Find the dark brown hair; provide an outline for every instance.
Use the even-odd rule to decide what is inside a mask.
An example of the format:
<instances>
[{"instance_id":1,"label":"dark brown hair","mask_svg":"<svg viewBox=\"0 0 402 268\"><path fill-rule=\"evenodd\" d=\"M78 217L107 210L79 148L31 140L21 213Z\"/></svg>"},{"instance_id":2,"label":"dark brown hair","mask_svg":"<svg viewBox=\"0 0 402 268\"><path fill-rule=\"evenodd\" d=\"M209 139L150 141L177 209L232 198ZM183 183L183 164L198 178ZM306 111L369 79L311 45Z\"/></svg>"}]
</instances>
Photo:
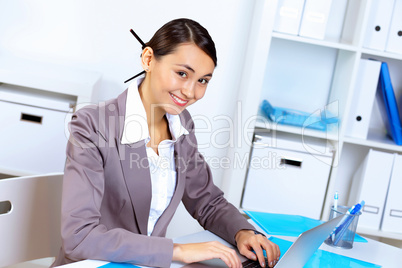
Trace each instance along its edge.
<instances>
[{"instance_id":1,"label":"dark brown hair","mask_svg":"<svg viewBox=\"0 0 402 268\"><path fill-rule=\"evenodd\" d=\"M155 58L158 59L163 56L173 53L178 45L185 43L193 43L199 47L203 51L213 60L215 67L217 66L217 58L215 44L212 39L207 30L197 22L190 19L180 18L182 19L176 19L169 22L162 26L154 35L148 43L144 43L132 29L130 31L141 44L143 50L146 46L152 48ZM124 83L126 83L137 77L146 73L144 70L136 75L126 80Z\"/></svg>"},{"instance_id":2,"label":"dark brown hair","mask_svg":"<svg viewBox=\"0 0 402 268\"><path fill-rule=\"evenodd\" d=\"M176 19L169 22L162 26L154 35L149 42L144 45L143 49L147 46L151 47L157 59L163 56L174 52L177 46L184 43L193 43L206 53L213 61L215 66L217 65L217 56L214 42L206 29L197 22L190 19L180 18L182 19Z\"/></svg>"}]
</instances>

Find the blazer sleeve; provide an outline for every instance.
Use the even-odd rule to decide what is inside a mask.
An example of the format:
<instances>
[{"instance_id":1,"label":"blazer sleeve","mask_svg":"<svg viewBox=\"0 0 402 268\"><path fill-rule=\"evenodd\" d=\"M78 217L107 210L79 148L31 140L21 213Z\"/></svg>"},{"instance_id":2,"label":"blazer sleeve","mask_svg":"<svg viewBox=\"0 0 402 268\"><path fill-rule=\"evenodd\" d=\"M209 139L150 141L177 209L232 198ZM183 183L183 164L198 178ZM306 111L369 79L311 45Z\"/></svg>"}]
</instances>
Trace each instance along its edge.
<instances>
[{"instance_id":1,"label":"blazer sleeve","mask_svg":"<svg viewBox=\"0 0 402 268\"><path fill-rule=\"evenodd\" d=\"M223 193L213 182L211 171L203 156L199 152L197 148L197 141L194 132L194 124L191 118L187 121L189 132L185 139L185 145L188 149L188 159L186 169L186 185L182 201L189 213L206 229L214 233L235 246L235 236L238 231L243 229L256 230L241 214L238 209L231 204L223 197Z\"/></svg>"},{"instance_id":2,"label":"blazer sleeve","mask_svg":"<svg viewBox=\"0 0 402 268\"><path fill-rule=\"evenodd\" d=\"M115 262L123 262L158 267L169 267L172 261L173 247L173 240L161 237L151 237L131 232L122 228L109 229L104 225L100 223L101 215L100 210L104 189L104 178L103 163L105 156L98 144L100 138L97 132L97 121L96 112L83 108L74 115L70 124L70 137L67 148L67 156L63 186L62 209L62 221L61 232L65 257L71 261L76 261L84 259L94 259Z\"/></svg>"}]
</instances>

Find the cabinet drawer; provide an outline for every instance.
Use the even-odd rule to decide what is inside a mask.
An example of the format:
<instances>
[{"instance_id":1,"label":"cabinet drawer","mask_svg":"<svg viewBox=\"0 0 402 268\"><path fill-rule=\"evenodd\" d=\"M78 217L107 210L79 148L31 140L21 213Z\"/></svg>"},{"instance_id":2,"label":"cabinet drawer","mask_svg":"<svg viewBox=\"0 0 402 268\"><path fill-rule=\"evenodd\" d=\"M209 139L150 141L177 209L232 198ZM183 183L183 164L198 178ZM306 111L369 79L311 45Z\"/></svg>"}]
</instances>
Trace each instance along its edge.
<instances>
[{"instance_id":1,"label":"cabinet drawer","mask_svg":"<svg viewBox=\"0 0 402 268\"><path fill-rule=\"evenodd\" d=\"M2 101L0 101L0 122L1 126L0 139L0 169L5 170L22 172L30 174L54 172L59 172L64 170L65 158L65 150L68 139L65 134L64 129L66 117L71 118L70 113L24 105Z\"/></svg>"},{"instance_id":2,"label":"cabinet drawer","mask_svg":"<svg viewBox=\"0 0 402 268\"><path fill-rule=\"evenodd\" d=\"M242 209L275 213L292 214L301 215L317 219L321 218L320 217L331 166L328 164L330 156L326 155L321 155L292 150L291 148L276 148L254 144L250 160L248 172L243 193L242 204Z\"/></svg>"}]
</instances>

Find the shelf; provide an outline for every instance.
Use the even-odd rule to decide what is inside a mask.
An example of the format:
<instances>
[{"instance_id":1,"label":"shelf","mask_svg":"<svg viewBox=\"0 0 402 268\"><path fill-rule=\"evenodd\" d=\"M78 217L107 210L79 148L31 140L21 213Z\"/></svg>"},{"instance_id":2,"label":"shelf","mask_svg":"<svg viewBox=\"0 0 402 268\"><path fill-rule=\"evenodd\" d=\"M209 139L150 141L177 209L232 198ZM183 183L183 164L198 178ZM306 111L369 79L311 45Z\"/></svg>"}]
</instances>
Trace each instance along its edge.
<instances>
[{"instance_id":1,"label":"shelf","mask_svg":"<svg viewBox=\"0 0 402 268\"><path fill-rule=\"evenodd\" d=\"M58 94L66 96L73 96L76 98L75 105L91 102L92 93L98 85L101 78L101 74L93 71L78 69L70 67L42 62L37 62L15 58L13 59L0 62L0 82L6 84L12 85L24 88L34 89L38 92L41 91L47 94Z\"/></svg>"},{"instance_id":2,"label":"shelf","mask_svg":"<svg viewBox=\"0 0 402 268\"><path fill-rule=\"evenodd\" d=\"M361 52L364 54L386 58L394 59L398 60L402 60L402 54L389 53L389 52L382 51L378 51L370 49L362 48Z\"/></svg>"},{"instance_id":3,"label":"shelf","mask_svg":"<svg viewBox=\"0 0 402 268\"><path fill-rule=\"evenodd\" d=\"M402 240L402 233L394 233L386 232L379 230L364 228L358 227L357 229L357 233L358 233L364 236L364 235L368 235L385 238L393 239L398 240Z\"/></svg>"},{"instance_id":4,"label":"shelf","mask_svg":"<svg viewBox=\"0 0 402 268\"><path fill-rule=\"evenodd\" d=\"M368 147L381 149L399 152L402 152L402 146L399 146L395 144L395 143L391 138L387 137L383 131L379 130L370 129L366 140L357 138L350 137L346 137L344 138L344 142Z\"/></svg>"},{"instance_id":5,"label":"shelf","mask_svg":"<svg viewBox=\"0 0 402 268\"><path fill-rule=\"evenodd\" d=\"M314 39L298 36L276 32L272 32L272 37L275 38L287 40L292 41L309 44L325 47L343 50L354 52L358 52L358 47L351 45L334 42L323 40Z\"/></svg>"},{"instance_id":6,"label":"shelf","mask_svg":"<svg viewBox=\"0 0 402 268\"><path fill-rule=\"evenodd\" d=\"M260 119L256 121L256 123L255 128L265 129L271 131L275 131L294 134L328 140L336 141L340 140L337 132L337 128L332 128L327 131L322 131L306 128L302 128L288 125L276 124L267 120L263 120Z\"/></svg>"},{"instance_id":7,"label":"shelf","mask_svg":"<svg viewBox=\"0 0 402 268\"><path fill-rule=\"evenodd\" d=\"M0 101L4 101L12 103L17 103L42 108L51 109L56 111L67 112L72 111L71 108L75 106L76 100L73 96L62 94L57 94L50 92L45 92L40 90L24 87L14 85L6 84L0 82Z\"/></svg>"},{"instance_id":8,"label":"shelf","mask_svg":"<svg viewBox=\"0 0 402 268\"><path fill-rule=\"evenodd\" d=\"M371 1L361 0L357 1L348 1L342 28L339 35L326 33L326 40L321 40L283 33L266 30L260 33L267 39L268 59L262 58L265 69L263 75L258 82L262 83L262 87L249 87L245 89L248 93L247 100L252 99L255 105L265 98L275 107L280 107L308 112L312 114L320 107L326 107L331 104L341 122L346 123L351 106L355 105L353 97L361 59L373 58L388 63L396 97L401 95L402 80L400 74L402 67L402 55L369 49L361 47L365 37L365 33L371 14ZM367 139L361 139L350 137L345 137L343 132L338 129L340 124L332 124L330 130L322 131L287 125L273 123L259 112L257 114L258 118L255 122L255 133L261 133L286 139L294 138L302 141L309 140L317 140L324 141L333 146L336 151L326 191L326 195L321 216L326 219L329 215L329 206L333 200L331 194L336 190L349 193L354 173L367 154L370 148L391 153L402 153L402 146L396 145L392 139L387 137L380 114L376 111L369 125L379 130L369 130ZM243 185L247 174L239 172L231 172L226 183L231 196L241 196L243 188L237 185ZM359 233L378 237L402 240L402 233L395 234L376 230L369 230L358 228ZM252 55L259 60L259 54L267 51L254 50ZM249 152L249 148L240 148L239 153ZM266 11L260 15L266 17L273 14ZM334 39L338 36L342 36L342 42ZM241 204L240 199L236 199L236 204ZM268 1L276 4L278 1ZM261 99L257 102L258 94ZM244 79L249 79L246 74Z\"/></svg>"},{"instance_id":9,"label":"shelf","mask_svg":"<svg viewBox=\"0 0 402 268\"><path fill-rule=\"evenodd\" d=\"M2 178L6 178L20 176L27 176L34 175L33 173L27 172L20 170L11 169L0 167L0 177Z\"/></svg>"}]
</instances>

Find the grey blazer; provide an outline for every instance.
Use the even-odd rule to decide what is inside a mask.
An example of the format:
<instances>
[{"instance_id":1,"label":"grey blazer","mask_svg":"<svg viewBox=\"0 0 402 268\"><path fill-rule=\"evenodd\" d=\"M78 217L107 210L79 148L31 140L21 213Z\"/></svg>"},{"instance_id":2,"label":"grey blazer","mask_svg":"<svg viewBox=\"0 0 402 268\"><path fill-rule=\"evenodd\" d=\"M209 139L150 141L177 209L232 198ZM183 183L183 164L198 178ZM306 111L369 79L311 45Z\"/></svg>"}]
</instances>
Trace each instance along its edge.
<instances>
[{"instance_id":1,"label":"grey blazer","mask_svg":"<svg viewBox=\"0 0 402 268\"><path fill-rule=\"evenodd\" d=\"M231 243L235 244L234 236L241 229L254 229L238 211L238 210L224 199L222 191L214 185L210 170L203 158L198 152L193 122L190 115L185 109L180 116L183 126L189 131L189 135L182 135L175 144L175 156L177 176L176 189L169 205L157 222L151 236L147 236L147 225L151 201L151 182L144 140L128 145L121 144L127 93L127 89L116 98L99 105L93 105L82 108L74 114L69 125L70 136L66 151L67 155L63 185L61 234L63 243L60 252L53 266L60 265L86 259L94 259L159 267L169 267L172 261L173 243L171 239L165 238L166 230L181 200L190 214L206 229L211 231Z\"/></svg>"}]
</instances>

